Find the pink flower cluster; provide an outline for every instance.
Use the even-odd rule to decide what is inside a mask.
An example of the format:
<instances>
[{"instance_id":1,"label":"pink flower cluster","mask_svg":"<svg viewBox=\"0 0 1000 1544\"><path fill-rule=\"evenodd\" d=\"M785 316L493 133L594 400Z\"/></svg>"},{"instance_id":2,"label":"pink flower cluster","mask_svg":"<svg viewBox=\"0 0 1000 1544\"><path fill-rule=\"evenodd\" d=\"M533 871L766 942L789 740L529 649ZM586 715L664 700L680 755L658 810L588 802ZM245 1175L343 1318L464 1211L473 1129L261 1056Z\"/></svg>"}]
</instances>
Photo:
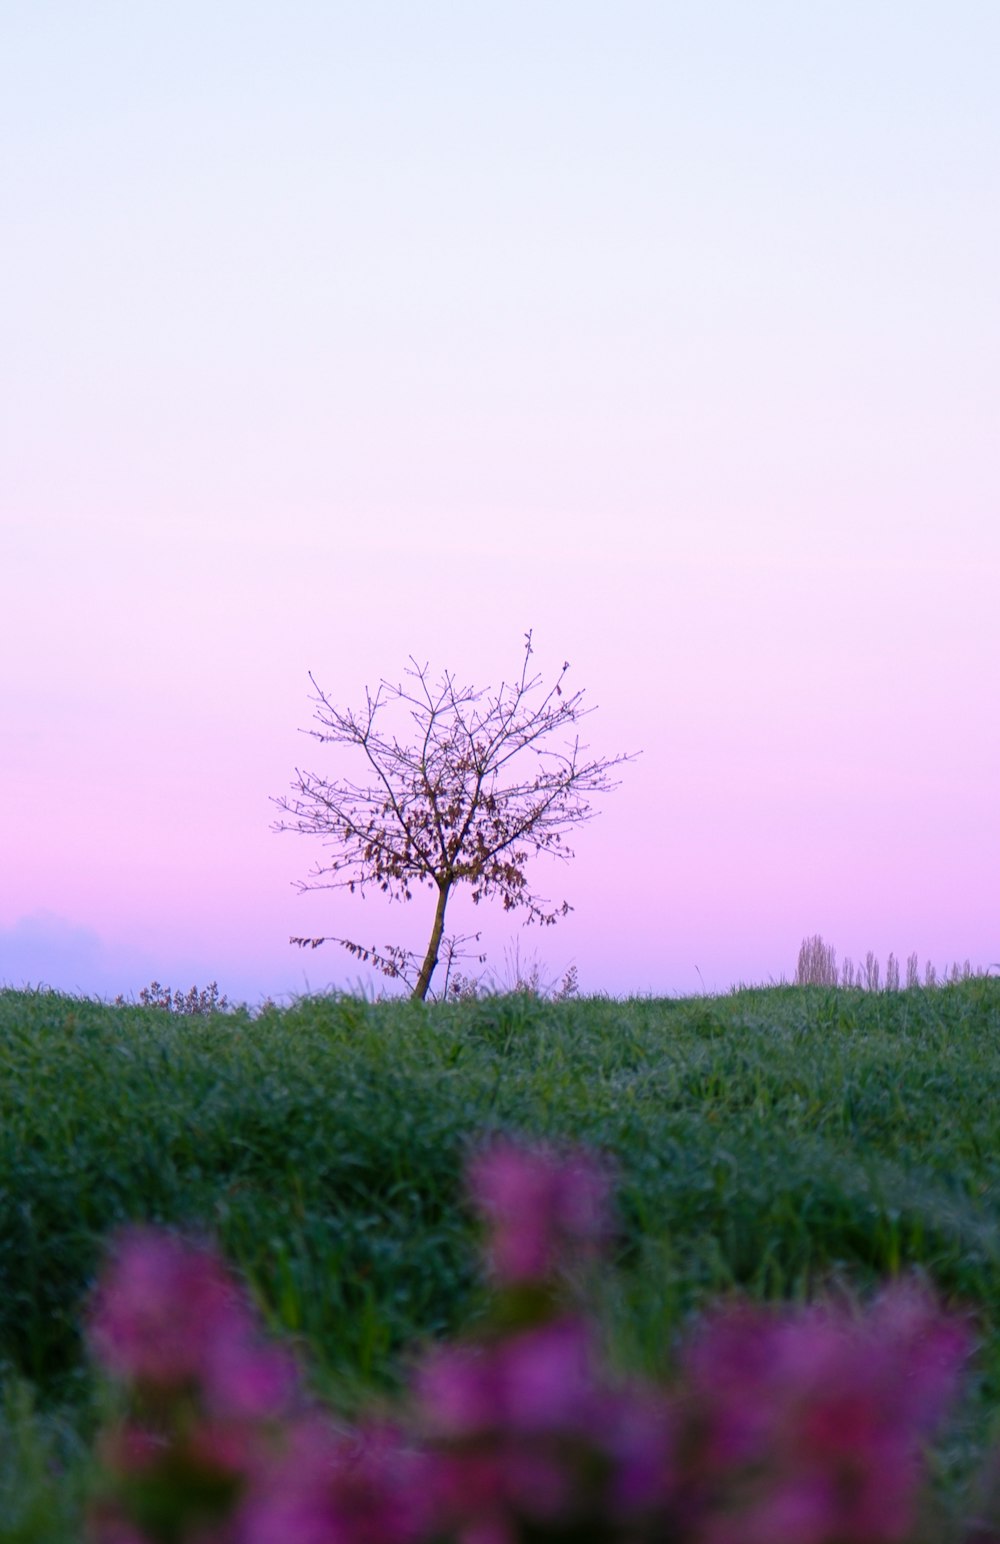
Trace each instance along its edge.
<instances>
[{"instance_id":1,"label":"pink flower cluster","mask_svg":"<svg viewBox=\"0 0 1000 1544\"><path fill-rule=\"evenodd\" d=\"M89 1324L91 1346L103 1369L128 1387L130 1418L102 1435L98 1453L109 1482L108 1493L94 1510L92 1534L102 1544L144 1544L151 1539L184 1539L229 1540L227 1523L250 1481L270 1460L272 1436L294 1412L298 1398L298 1371L287 1350L262 1338L254 1313L214 1251L150 1229L133 1229L117 1242L96 1297Z\"/></svg>"},{"instance_id":2,"label":"pink flower cluster","mask_svg":"<svg viewBox=\"0 0 1000 1544\"><path fill-rule=\"evenodd\" d=\"M609 1233L611 1180L606 1167L584 1149L558 1157L545 1147L526 1148L507 1139L499 1139L479 1153L468 1166L467 1183L472 1202L487 1225L486 1266L492 1281L501 1288L549 1283L564 1264L598 1254Z\"/></svg>"},{"instance_id":3,"label":"pink flower cluster","mask_svg":"<svg viewBox=\"0 0 1000 1544\"><path fill-rule=\"evenodd\" d=\"M608 1234L609 1179L592 1157L504 1143L486 1149L470 1164L469 1189L487 1225L486 1261L496 1295L494 1319L482 1335L439 1348L424 1359L396 1418L345 1427L306 1401L289 1354L263 1338L248 1304L212 1250L151 1230L132 1231L118 1242L96 1296L89 1329L95 1356L126 1391L127 1414L100 1441L106 1488L91 1516L91 1544L651 1544L907 1544L916 1536L926 1490L924 1448L954 1397L969 1347L966 1330L912 1288L892 1288L863 1316L823 1306L791 1313L739 1306L710 1315L682 1352L677 1378L664 1386L613 1377L600 1352L598 1326L565 1293L561 1273L569 1254L592 1253Z\"/></svg>"},{"instance_id":4,"label":"pink flower cluster","mask_svg":"<svg viewBox=\"0 0 1000 1544\"><path fill-rule=\"evenodd\" d=\"M418 1430L432 1459L435 1535L469 1544L514 1544L521 1539L547 1538L616 1539L639 1535L667 1512L674 1471L669 1404L651 1391L615 1383L601 1363L592 1326L582 1317L567 1315L482 1342L443 1348L417 1373L415 1411Z\"/></svg>"},{"instance_id":5,"label":"pink flower cluster","mask_svg":"<svg viewBox=\"0 0 1000 1544\"><path fill-rule=\"evenodd\" d=\"M820 1306L794 1315L742 1308L710 1316L683 1355L680 1385L685 1446L682 1457L687 1508L703 1519L699 1535L710 1544L821 1544L834 1540L897 1541L908 1538L916 1526L925 1481L924 1448L956 1394L959 1374L969 1348L967 1333L912 1288L899 1286L883 1294L864 1318Z\"/></svg>"}]
</instances>

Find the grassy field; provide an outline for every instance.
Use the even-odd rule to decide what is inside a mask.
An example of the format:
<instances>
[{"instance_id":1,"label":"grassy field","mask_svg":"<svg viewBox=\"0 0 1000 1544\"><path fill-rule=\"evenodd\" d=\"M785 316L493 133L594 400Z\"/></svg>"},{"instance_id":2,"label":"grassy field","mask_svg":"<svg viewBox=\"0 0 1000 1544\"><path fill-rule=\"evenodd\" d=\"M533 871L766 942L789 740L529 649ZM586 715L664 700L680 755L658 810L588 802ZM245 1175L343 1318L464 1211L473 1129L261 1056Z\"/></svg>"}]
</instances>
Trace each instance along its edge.
<instances>
[{"instance_id":1,"label":"grassy field","mask_svg":"<svg viewBox=\"0 0 1000 1544\"><path fill-rule=\"evenodd\" d=\"M0 992L0 1358L6 1383L0 1423L0 1542L73 1539L94 1398L79 1339L80 1311L108 1231L130 1218L208 1228L245 1276L272 1326L301 1340L322 1391L350 1411L369 1390L392 1388L408 1345L453 1330L476 1306L473 1227L461 1197L462 1158L470 1141L495 1128L589 1143L612 1156L619 1175L620 1241L604 1304L612 1350L625 1366L667 1366L679 1329L712 1296L737 1288L759 1298L803 1298L841 1283L863 1292L899 1271L923 1272L944 1299L976 1310L983 1347L962 1440L970 1451L984 1442L1000 1379L1000 979L977 977L943 987L883 993L813 987L747 989L722 998L540 1001L524 995L429 1006L314 997L285 1010L194 1017L141 1006L112 1006L45 993Z\"/></svg>"}]
</instances>

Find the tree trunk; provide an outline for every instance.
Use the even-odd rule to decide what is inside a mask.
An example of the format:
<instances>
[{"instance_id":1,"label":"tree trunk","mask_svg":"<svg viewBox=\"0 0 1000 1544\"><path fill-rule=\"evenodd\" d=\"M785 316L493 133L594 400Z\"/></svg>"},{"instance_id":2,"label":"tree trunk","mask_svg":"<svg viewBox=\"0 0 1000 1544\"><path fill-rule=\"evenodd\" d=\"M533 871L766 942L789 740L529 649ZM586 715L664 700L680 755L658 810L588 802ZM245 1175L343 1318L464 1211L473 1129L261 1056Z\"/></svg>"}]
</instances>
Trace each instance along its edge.
<instances>
[{"instance_id":1,"label":"tree trunk","mask_svg":"<svg viewBox=\"0 0 1000 1544\"><path fill-rule=\"evenodd\" d=\"M451 885L446 884L439 886L439 892L429 945L412 994L412 1000L425 1000L433 973L437 965L440 945L443 931L445 912Z\"/></svg>"}]
</instances>

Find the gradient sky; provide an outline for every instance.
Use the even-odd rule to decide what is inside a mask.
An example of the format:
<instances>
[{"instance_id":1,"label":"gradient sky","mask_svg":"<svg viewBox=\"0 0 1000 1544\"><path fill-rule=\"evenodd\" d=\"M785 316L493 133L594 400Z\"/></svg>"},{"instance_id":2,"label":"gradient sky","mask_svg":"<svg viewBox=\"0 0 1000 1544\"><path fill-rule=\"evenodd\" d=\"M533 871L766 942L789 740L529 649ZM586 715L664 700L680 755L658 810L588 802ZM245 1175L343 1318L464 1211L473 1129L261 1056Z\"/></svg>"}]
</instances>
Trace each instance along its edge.
<instances>
[{"instance_id":1,"label":"gradient sky","mask_svg":"<svg viewBox=\"0 0 1000 1544\"><path fill-rule=\"evenodd\" d=\"M415 656L485 686L517 668L527 627L546 676L570 659L570 681L599 706L586 727L595 752L643 749L565 867L536 867L537 888L576 910L543 934L456 902L455 929L482 926L496 968L516 943L552 977L576 962L582 991L680 993L790 976L802 937L819 932L843 954L999 962L1000 605L1000 8L991 0L754 0L329 0L7 1L0 24L0 665L4 827L0 865L0 980L103 995L216 980L233 997L364 985L372 979L334 946L301 955L288 935L320 932L421 946L430 923L430 893L403 908L293 887L323 853L317 842L269 830L297 762L333 777L353 769L296 733L310 724L308 671L344 707Z\"/></svg>"}]
</instances>

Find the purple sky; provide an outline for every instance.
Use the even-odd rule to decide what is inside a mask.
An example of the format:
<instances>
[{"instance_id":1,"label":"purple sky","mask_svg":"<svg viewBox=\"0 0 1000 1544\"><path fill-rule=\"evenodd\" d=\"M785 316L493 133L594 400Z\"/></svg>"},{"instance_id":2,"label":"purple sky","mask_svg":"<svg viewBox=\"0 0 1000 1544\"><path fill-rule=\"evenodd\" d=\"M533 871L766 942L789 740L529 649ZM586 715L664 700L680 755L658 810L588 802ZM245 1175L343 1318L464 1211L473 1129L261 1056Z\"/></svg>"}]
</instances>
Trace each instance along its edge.
<instances>
[{"instance_id":1,"label":"purple sky","mask_svg":"<svg viewBox=\"0 0 1000 1544\"><path fill-rule=\"evenodd\" d=\"M553 978L576 962L582 991L677 993L791 975L802 936L819 932L843 954L999 962L1000 595L1000 11L992 3L648 3L288 0L42 8L17 0L6 12L0 58L4 282L0 289L0 664L5 823L0 888L0 980L103 994L215 980L234 997L363 985L373 979L334 947L300 955L288 935L323 932L420 947L430 923L429 892L404 909L294 887L323 849L269 827L297 762L333 777L353 770L296 734L310 723L308 670L343 707L415 656L484 686L515 670L529 626L544 675L571 660L570 681L599 706L586 727L594 751L644 750L579 840L573 865L536 869L538 889L575 905L571 919L541 934L456 902L455 929L482 926L497 970L515 945Z\"/></svg>"}]
</instances>

